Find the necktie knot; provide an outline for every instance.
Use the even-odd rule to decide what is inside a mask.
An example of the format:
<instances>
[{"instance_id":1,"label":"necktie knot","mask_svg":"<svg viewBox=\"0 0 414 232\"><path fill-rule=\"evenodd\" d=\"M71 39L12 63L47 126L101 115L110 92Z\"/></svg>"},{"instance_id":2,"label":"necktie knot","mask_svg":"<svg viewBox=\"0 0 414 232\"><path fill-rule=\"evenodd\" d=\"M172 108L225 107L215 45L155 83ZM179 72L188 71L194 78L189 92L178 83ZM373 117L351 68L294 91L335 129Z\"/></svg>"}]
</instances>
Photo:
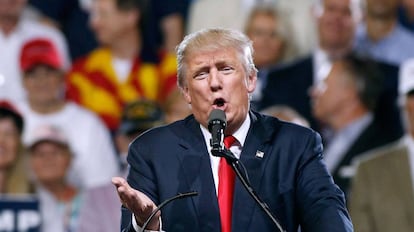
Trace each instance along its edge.
<instances>
[{"instance_id":1,"label":"necktie knot","mask_svg":"<svg viewBox=\"0 0 414 232\"><path fill-rule=\"evenodd\" d=\"M224 139L224 146L228 149L231 147L236 140L236 138L234 136L230 135L231 136L226 136Z\"/></svg>"}]
</instances>

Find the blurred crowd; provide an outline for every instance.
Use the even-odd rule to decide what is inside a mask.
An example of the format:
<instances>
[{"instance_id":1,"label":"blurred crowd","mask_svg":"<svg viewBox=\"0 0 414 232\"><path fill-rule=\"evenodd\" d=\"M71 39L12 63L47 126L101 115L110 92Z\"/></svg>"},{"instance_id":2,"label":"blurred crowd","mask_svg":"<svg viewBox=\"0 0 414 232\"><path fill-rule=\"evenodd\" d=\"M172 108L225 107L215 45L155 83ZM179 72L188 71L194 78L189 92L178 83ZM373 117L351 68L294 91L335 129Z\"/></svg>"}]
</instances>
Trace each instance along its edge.
<instances>
[{"instance_id":1,"label":"blurred crowd","mask_svg":"<svg viewBox=\"0 0 414 232\"><path fill-rule=\"evenodd\" d=\"M212 0L0 0L0 196L32 194L38 199L41 218L41 231L117 231L120 227L120 203L111 182L113 176L126 176L128 169L126 158L129 142L150 128L174 122L191 114L191 107L183 98L177 84L175 47L187 33L210 27L229 27L241 30L252 40L254 51L254 62L258 71L258 81L255 92L250 96L252 109L288 121L312 128L322 135L326 165L334 180L345 193L356 231L414 231L414 0Z\"/></svg>"}]
</instances>

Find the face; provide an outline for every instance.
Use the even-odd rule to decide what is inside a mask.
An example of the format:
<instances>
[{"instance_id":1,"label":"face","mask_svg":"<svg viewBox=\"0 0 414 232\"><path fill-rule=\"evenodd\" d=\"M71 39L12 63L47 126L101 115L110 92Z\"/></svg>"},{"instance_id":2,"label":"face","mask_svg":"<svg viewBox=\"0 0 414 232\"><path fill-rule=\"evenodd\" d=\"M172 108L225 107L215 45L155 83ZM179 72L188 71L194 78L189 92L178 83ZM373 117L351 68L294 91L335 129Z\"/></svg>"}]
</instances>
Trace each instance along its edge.
<instances>
[{"instance_id":1,"label":"face","mask_svg":"<svg viewBox=\"0 0 414 232\"><path fill-rule=\"evenodd\" d=\"M331 71L325 80L321 82L312 88L311 96L312 102L312 107L313 115L318 119L324 122L329 124L333 118L335 118L350 102L356 95L355 87L351 85L344 72L345 67L340 63L334 63L332 67Z\"/></svg>"},{"instance_id":2,"label":"face","mask_svg":"<svg viewBox=\"0 0 414 232\"><path fill-rule=\"evenodd\" d=\"M12 165L15 160L17 156L20 143L20 135L18 129L15 125L12 119L8 118L2 118L0 121L0 169L6 168Z\"/></svg>"},{"instance_id":3,"label":"face","mask_svg":"<svg viewBox=\"0 0 414 232\"><path fill-rule=\"evenodd\" d=\"M35 67L24 74L23 82L28 98L32 101L38 104L46 104L49 102L53 102L57 100L62 98L63 91L64 85L64 78L62 72L58 70L46 66L40 65Z\"/></svg>"},{"instance_id":4,"label":"face","mask_svg":"<svg viewBox=\"0 0 414 232\"><path fill-rule=\"evenodd\" d=\"M268 66L276 63L282 58L283 54L284 41L283 39L277 30L277 27L280 26L276 18L270 15L262 14L258 14L254 16L247 30L247 36L253 41L254 55L254 59L256 66L260 68Z\"/></svg>"},{"instance_id":5,"label":"face","mask_svg":"<svg viewBox=\"0 0 414 232\"><path fill-rule=\"evenodd\" d=\"M350 48L354 37L356 22L355 17L352 10L351 3L352 0L323 0L324 4L323 8L317 14L317 18L319 38L321 47L326 49L333 48Z\"/></svg>"},{"instance_id":6,"label":"face","mask_svg":"<svg viewBox=\"0 0 414 232\"><path fill-rule=\"evenodd\" d=\"M0 18L8 18L8 19L12 18L17 19L21 14L26 4L27 0L0 0Z\"/></svg>"},{"instance_id":7,"label":"face","mask_svg":"<svg viewBox=\"0 0 414 232\"><path fill-rule=\"evenodd\" d=\"M34 147L31 151L30 157L30 161L31 167L36 178L40 183L45 184L49 184L64 181L71 162L71 156L70 152L66 147L56 144L52 142L41 142Z\"/></svg>"},{"instance_id":8,"label":"face","mask_svg":"<svg viewBox=\"0 0 414 232\"><path fill-rule=\"evenodd\" d=\"M207 128L207 123L210 112L214 109L220 109L224 111L226 115L227 123L226 134L230 134L240 127L245 119L249 109L249 94L255 90L257 74L248 74L244 68L241 59L242 55L238 53L232 48L225 48L219 50L194 52L189 54L185 62L186 66L185 76L186 84L183 89L186 101L191 105L194 116L203 126Z\"/></svg>"},{"instance_id":9,"label":"face","mask_svg":"<svg viewBox=\"0 0 414 232\"><path fill-rule=\"evenodd\" d=\"M110 45L114 43L126 33L132 30L136 30L138 17L136 11L122 11L117 8L116 4L116 0L94 0L91 11L90 24L94 32L96 37L101 44L106 45Z\"/></svg>"}]
</instances>

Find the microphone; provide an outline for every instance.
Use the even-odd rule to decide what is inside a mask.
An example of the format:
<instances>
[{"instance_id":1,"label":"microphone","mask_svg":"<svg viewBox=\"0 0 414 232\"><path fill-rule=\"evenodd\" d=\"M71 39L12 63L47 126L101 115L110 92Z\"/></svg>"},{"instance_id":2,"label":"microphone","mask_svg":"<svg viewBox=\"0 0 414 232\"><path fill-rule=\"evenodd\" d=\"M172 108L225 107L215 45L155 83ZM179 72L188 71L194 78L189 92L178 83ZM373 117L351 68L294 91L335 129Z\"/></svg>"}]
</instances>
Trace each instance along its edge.
<instances>
[{"instance_id":1,"label":"microphone","mask_svg":"<svg viewBox=\"0 0 414 232\"><path fill-rule=\"evenodd\" d=\"M215 110L212 110L209 116L208 123L208 127L209 131L212 135L212 137L210 141L210 144L212 148L212 150L216 150L220 151L224 150L224 145L223 141L224 137L224 129L225 129L227 125L226 118L224 111L217 109L213 109Z\"/></svg>"}]
</instances>

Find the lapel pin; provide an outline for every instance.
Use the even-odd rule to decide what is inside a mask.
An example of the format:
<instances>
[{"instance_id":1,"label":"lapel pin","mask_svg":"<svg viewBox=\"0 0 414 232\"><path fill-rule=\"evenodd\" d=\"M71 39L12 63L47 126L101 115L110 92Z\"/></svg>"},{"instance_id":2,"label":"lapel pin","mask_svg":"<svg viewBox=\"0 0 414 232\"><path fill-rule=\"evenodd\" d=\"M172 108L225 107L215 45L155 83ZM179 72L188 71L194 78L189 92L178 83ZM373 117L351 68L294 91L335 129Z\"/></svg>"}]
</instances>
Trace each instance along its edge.
<instances>
[{"instance_id":1,"label":"lapel pin","mask_svg":"<svg viewBox=\"0 0 414 232\"><path fill-rule=\"evenodd\" d=\"M256 156L258 158L263 158L264 156L264 152L257 150L256 153L255 157Z\"/></svg>"}]
</instances>

